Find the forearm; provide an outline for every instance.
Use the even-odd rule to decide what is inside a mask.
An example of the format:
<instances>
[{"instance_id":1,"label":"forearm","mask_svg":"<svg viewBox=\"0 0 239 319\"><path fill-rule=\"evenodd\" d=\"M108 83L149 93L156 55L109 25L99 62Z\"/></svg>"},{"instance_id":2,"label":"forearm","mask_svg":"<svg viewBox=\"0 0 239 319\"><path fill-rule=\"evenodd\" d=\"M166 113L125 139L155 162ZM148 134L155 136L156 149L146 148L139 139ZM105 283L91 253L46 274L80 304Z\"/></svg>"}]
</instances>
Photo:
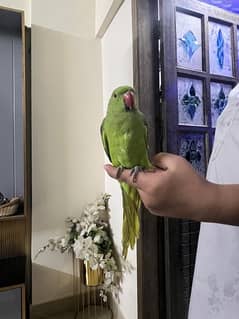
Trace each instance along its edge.
<instances>
[{"instance_id":1,"label":"forearm","mask_svg":"<svg viewBox=\"0 0 239 319\"><path fill-rule=\"evenodd\" d=\"M222 185L210 183L208 181L205 191L204 198L201 199L203 203L204 207L203 211L199 214L201 221L209 222L213 222L225 224L235 225L239 225L239 184L235 185Z\"/></svg>"}]
</instances>

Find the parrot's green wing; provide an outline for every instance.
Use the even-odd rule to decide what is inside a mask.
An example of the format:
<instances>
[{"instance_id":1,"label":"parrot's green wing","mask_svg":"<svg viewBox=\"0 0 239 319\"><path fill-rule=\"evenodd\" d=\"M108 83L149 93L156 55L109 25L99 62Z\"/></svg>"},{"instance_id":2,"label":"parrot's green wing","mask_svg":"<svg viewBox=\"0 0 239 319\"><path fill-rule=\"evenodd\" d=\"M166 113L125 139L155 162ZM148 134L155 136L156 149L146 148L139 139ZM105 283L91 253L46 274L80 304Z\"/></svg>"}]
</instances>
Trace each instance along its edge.
<instances>
[{"instance_id":1,"label":"parrot's green wing","mask_svg":"<svg viewBox=\"0 0 239 319\"><path fill-rule=\"evenodd\" d=\"M143 113L141 113L141 116L143 120L144 126L145 131L144 136L146 148L146 152L148 153L149 149L149 135L148 124L145 117ZM148 165L149 163L149 166L145 168L152 168L152 164L149 161Z\"/></svg>"},{"instance_id":2,"label":"parrot's green wing","mask_svg":"<svg viewBox=\"0 0 239 319\"><path fill-rule=\"evenodd\" d=\"M137 189L125 183L121 183L122 194L123 200L123 214L122 237L122 243L123 249L122 254L125 259L127 256L129 245L133 249L135 245L136 241L139 237L140 229L140 223L138 213L141 205L141 201Z\"/></svg>"},{"instance_id":3,"label":"parrot's green wing","mask_svg":"<svg viewBox=\"0 0 239 319\"><path fill-rule=\"evenodd\" d=\"M110 154L108 141L106 133L104 128L105 118L102 123L100 128L101 136L102 141L105 152L107 155L110 161L112 162Z\"/></svg>"},{"instance_id":4,"label":"parrot's green wing","mask_svg":"<svg viewBox=\"0 0 239 319\"><path fill-rule=\"evenodd\" d=\"M146 121L145 117L143 117L145 132L145 141L147 151L149 147L148 140L148 135L149 137L148 132L148 125Z\"/></svg>"},{"instance_id":5,"label":"parrot's green wing","mask_svg":"<svg viewBox=\"0 0 239 319\"><path fill-rule=\"evenodd\" d=\"M149 139L148 128L148 124L144 115L142 112L138 111L142 120L142 121L144 125L145 133L144 131L144 136L146 148L148 151L149 146L148 142L149 144L148 137Z\"/></svg>"}]
</instances>

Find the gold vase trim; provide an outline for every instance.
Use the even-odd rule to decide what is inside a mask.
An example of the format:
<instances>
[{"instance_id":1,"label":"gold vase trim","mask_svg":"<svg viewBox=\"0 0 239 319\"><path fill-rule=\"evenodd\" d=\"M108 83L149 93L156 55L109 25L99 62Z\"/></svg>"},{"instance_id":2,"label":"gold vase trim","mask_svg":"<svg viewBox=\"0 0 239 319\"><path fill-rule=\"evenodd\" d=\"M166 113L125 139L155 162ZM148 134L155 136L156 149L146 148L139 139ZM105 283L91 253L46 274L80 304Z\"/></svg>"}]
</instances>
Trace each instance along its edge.
<instances>
[{"instance_id":1,"label":"gold vase trim","mask_svg":"<svg viewBox=\"0 0 239 319\"><path fill-rule=\"evenodd\" d=\"M93 270L90 266L89 261L84 261L85 275L85 282L86 286L98 286L102 284L103 282L103 270L99 267L95 270Z\"/></svg>"}]
</instances>

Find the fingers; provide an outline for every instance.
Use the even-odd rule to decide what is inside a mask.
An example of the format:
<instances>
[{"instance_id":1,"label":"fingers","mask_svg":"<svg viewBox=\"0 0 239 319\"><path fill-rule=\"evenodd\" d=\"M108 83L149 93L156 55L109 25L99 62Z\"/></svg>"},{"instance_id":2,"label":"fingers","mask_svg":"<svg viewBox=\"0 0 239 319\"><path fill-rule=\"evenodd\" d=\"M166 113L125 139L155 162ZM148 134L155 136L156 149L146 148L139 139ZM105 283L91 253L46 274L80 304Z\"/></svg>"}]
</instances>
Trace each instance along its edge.
<instances>
[{"instance_id":1,"label":"fingers","mask_svg":"<svg viewBox=\"0 0 239 319\"><path fill-rule=\"evenodd\" d=\"M111 166L113 165L108 164L104 166L105 171L106 171L109 176L122 182L124 182L130 185L135 187L136 185L136 183L134 183L132 178L130 174L131 170L127 169L121 170L121 172L119 175L119 169L116 167Z\"/></svg>"}]
</instances>

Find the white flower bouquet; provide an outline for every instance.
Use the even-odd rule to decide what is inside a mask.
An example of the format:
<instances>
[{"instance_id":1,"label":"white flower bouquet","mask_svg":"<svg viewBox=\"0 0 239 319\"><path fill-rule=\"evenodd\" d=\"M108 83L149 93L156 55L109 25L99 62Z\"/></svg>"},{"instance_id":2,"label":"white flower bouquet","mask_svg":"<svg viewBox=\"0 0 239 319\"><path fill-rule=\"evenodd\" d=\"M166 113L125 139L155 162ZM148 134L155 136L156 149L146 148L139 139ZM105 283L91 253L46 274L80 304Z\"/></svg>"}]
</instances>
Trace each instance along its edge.
<instances>
[{"instance_id":1,"label":"white flower bouquet","mask_svg":"<svg viewBox=\"0 0 239 319\"><path fill-rule=\"evenodd\" d=\"M132 267L119 255L116 256L116 251L113 244L109 221L109 212L108 201L111 195L103 194L93 203L88 205L83 211L80 217L76 218L67 217L66 224L67 228L66 233L63 237L49 239L46 245L39 250L36 257L47 249L54 251L58 250L63 253L68 252L74 253L75 258L76 258L89 263L90 268L93 270L101 269L103 273L103 282L100 288L100 295L105 303L107 300L107 293L110 292L117 298L120 290L120 283L122 279L123 272L132 270Z\"/></svg>"}]
</instances>

